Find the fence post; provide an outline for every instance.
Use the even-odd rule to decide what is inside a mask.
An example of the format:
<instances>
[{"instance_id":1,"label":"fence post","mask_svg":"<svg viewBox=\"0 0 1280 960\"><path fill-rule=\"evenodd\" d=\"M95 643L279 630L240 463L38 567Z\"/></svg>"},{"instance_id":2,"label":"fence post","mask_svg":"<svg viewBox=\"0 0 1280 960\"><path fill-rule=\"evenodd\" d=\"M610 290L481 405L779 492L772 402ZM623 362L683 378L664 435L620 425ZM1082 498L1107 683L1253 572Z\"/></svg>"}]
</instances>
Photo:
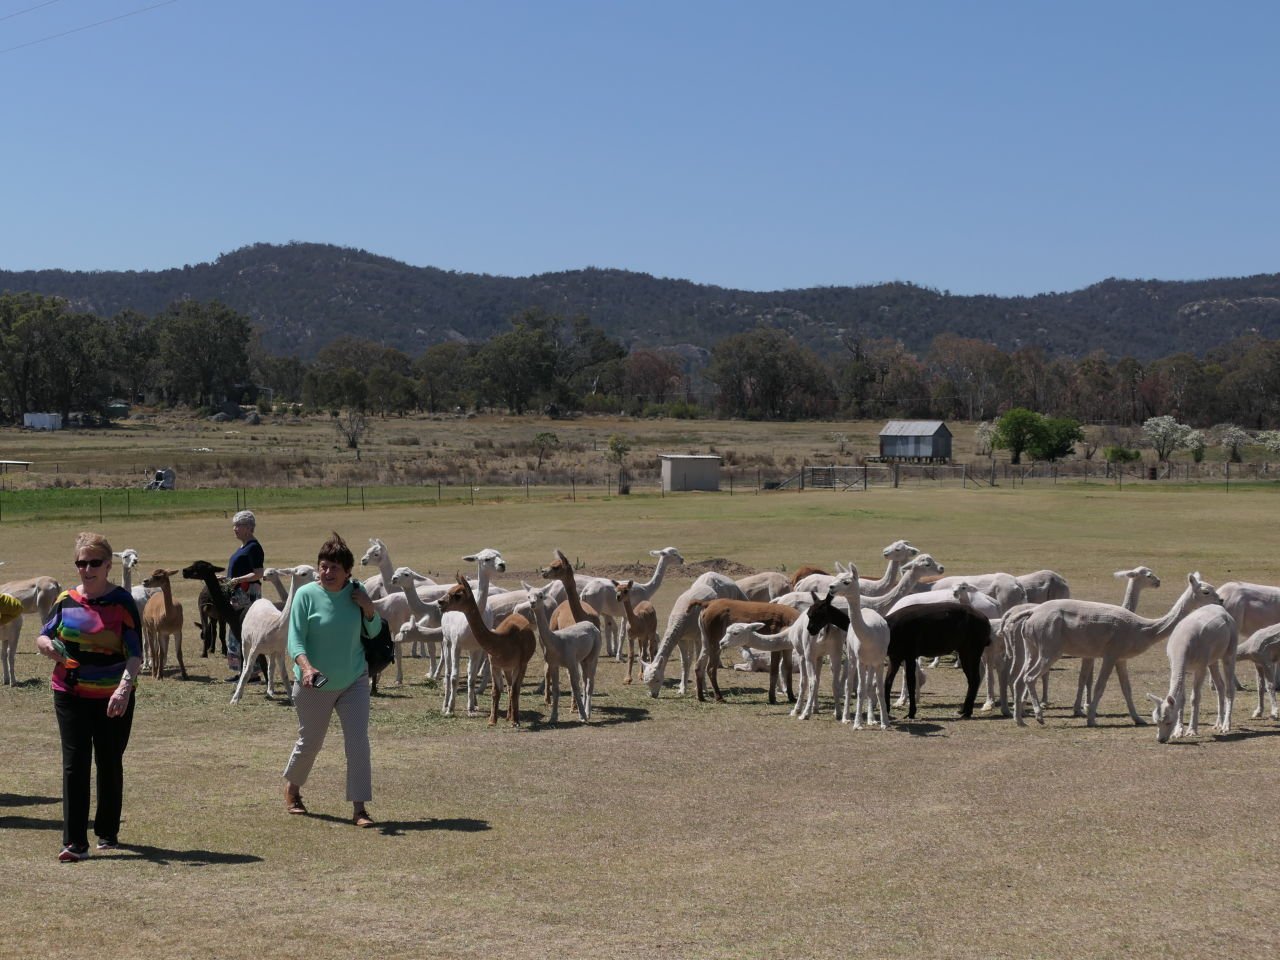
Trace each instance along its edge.
<instances>
[{"instance_id":1,"label":"fence post","mask_svg":"<svg viewBox=\"0 0 1280 960\"><path fill-rule=\"evenodd\" d=\"M360 488L361 500L361 506L363 512L365 509L365 489L363 484Z\"/></svg>"},{"instance_id":2,"label":"fence post","mask_svg":"<svg viewBox=\"0 0 1280 960\"><path fill-rule=\"evenodd\" d=\"M126 513L127 517L131 515L131 505L130 490L126 487Z\"/></svg>"},{"instance_id":3,"label":"fence post","mask_svg":"<svg viewBox=\"0 0 1280 960\"><path fill-rule=\"evenodd\" d=\"M893 470L893 488L896 489L899 487L899 463L894 463L892 468Z\"/></svg>"},{"instance_id":4,"label":"fence post","mask_svg":"<svg viewBox=\"0 0 1280 960\"><path fill-rule=\"evenodd\" d=\"M571 498L572 502L576 502L576 478L571 475Z\"/></svg>"},{"instance_id":5,"label":"fence post","mask_svg":"<svg viewBox=\"0 0 1280 960\"><path fill-rule=\"evenodd\" d=\"M99 520L100 526L103 522L103 495L99 494Z\"/></svg>"},{"instance_id":6,"label":"fence post","mask_svg":"<svg viewBox=\"0 0 1280 960\"><path fill-rule=\"evenodd\" d=\"M729 490L731 497L733 494L733 471L734 470L730 469L729 474Z\"/></svg>"}]
</instances>

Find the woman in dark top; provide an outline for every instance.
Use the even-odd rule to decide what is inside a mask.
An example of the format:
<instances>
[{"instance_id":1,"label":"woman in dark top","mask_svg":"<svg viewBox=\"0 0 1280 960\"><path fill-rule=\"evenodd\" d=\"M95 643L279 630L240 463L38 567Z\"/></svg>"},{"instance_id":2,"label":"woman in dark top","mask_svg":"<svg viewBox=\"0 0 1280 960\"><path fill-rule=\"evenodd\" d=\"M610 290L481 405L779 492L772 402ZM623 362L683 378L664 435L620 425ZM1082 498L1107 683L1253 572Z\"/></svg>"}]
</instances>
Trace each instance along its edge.
<instances>
[{"instance_id":1,"label":"woman in dark top","mask_svg":"<svg viewBox=\"0 0 1280 960\"><path fill-rule=\"evenodd\" d=\"M134 710L134 679L140 671L142 652L138 611L130 593L108 581L113 561L111 546L100 534L82 533L77 536L74 558L81 584L59 595L52 616L37 639L37 652L57 662L51 682L62 747L63 773L63 847L58 860L74 863L89 856L87 826L90 804L90 766L97 759L97 808L93 823L99 851L117 848L123 796L123 755L129 740Z\"/></svg>"},{"instance_id":2,"label":"woman in dark top","mask_svg":"<svg viewBox=\"0 0 1280 960\"><path fill-rule=\"evenodd\" d=\"M233 533L242 545L229 557L225 581L234 590L230 598L232 607L238 610L247 609L257 599L261 597L261 580L265 567L265 556L263 548L255 536L256 518L250 510L241 510L233 516ZM233 673L227 680L238 681L241 667L241 646L239 636L229 627L227 648L228 664Z\"/></svg>"}]
</instances>

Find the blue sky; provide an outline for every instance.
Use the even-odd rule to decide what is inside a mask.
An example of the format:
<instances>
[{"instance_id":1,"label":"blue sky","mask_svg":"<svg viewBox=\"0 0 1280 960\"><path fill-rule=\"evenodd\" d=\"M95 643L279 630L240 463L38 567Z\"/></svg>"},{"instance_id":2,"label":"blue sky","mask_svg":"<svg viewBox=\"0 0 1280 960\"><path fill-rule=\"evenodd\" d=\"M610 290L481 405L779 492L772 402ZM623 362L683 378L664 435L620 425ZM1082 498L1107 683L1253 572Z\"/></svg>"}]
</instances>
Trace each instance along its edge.
<instances>
[{"instance_id":1,"label":"blue sky","mask_svg":"<svg viewBox=\"0 0 1280 960\"><path fill-rule=\"evenodd\" d=\"M56 0L0 0L0 103L5 121L0 160L0 269L160 269L205 261L252 242L316 241L359 247L417 265L512 276L597 265L755 290L905 280L958 293L1026 294L1079 288L1107 277L1189 279L1280 271L1280 54L1280 4L1257 2L835 2L498 0L183 0L45 42L24 44L149 6L159 0Z\"/></svg>"}]
</instances>

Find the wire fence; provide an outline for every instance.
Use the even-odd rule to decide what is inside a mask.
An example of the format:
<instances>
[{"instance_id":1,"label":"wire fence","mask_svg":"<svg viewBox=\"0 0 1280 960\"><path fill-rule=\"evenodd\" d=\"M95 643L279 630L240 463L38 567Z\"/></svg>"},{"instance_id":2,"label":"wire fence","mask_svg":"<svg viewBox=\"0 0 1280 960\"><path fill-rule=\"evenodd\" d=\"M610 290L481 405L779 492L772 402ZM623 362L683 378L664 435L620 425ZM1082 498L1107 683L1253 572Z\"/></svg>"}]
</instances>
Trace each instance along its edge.
<instances>
[{"instance_id":1,"label":"wire fence","mask_svg":"<svg viewBox=\"0 0 1280 960\"><path fill-rule=\"evenodd\" d=\"M1221 463L1118 466L1085 461L1018 465L1002 462L984 461L966 464L870 463L841 465L804 465L792 470L723 466L706 485L714 489L695 492L665 490L660 471L632 472L605 471L569 477L567 481L541 482L533 475L514 477L503 483L436 482L405 484L254 485L153 491L108 485L9 489L0 480L0 523L51 520L106 520L132 517L149 518L206 513L228 517L240 509L283 510L372 508L395 505L446 507L494 503L598 500L623 496L768 495L848 493L905 488L950 488L965 489L1037 487L1064 483L1107 484L1120 488L1127 486L1219 485L1229 489L1232 483L1269 483L1280 480L1280 468L1268 463L1239 464Z\"/></svg>"}]
</instances>

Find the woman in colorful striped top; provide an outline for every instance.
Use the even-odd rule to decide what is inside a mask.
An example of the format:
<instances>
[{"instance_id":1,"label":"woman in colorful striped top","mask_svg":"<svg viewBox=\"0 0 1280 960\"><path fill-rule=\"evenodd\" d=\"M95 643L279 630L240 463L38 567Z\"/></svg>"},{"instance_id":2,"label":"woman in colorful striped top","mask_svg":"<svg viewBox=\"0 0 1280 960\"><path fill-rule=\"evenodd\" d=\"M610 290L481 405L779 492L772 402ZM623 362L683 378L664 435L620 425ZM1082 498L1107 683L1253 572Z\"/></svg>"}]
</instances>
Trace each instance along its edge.
<instances>
[{"instance_id":1,"label":"woman in colorful striped top","mask_svg":"<svg viewBox=\"0 0 1280 960\"><path fill-rule=\"evenodd\" d=\"M102 535L81 532L76 539L74 561L81 584L60 594L52 616L37 639L38 652L56 661L51 683L62 746L63 776L63 847L58 860L71 863L88 857L87 823L90 803L90 769L96 753L97 774L97 808L93 824L100 851L116 848L121 816L123 785L122 757L128 743L134 711L134 679L140 671L142 652L139 614L130 592L108 581L112 565L112 548Z\"/></svg>"}]
</instances>

